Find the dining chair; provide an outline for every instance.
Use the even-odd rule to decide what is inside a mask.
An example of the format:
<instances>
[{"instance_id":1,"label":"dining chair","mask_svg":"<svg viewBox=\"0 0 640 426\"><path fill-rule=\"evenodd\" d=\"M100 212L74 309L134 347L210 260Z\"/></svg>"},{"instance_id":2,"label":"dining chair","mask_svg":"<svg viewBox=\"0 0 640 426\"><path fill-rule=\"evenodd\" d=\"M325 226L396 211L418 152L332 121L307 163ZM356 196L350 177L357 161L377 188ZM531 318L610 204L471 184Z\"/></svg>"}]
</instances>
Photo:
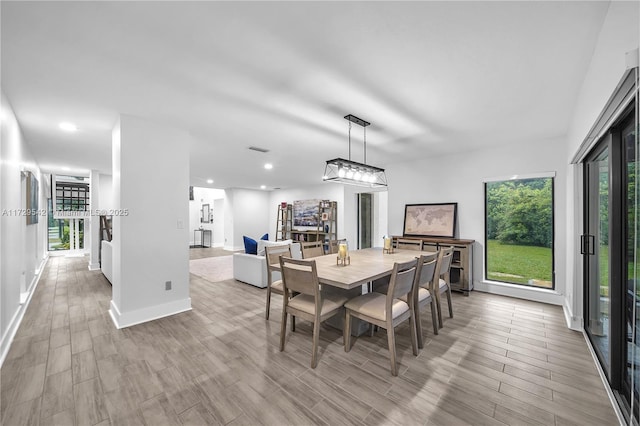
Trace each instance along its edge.
<instances>
[{"instance_id":1,"label":"dining chair","mask_svg":"<svg viewBox=\"0 0 640 426\"><path fill-rule=\"evenodd\" d=\"M395 327L406 320L410 321L411 342L414 356L418 354L413 291L416 282L415 278L418 262L418 258L402 263L395 262L392 272L388 290L386 294L374 292L365 294L351 299L344 305L345 309L344 343L346 352L351 351L351 318L355 317L387 330L388 344L390 354L391 372L393 376L398 376L398 370L396 360ZM404 296L406 301L400 299Z\"/></svg>"},{"instance_id":2,"label":"dining chair","mask_svg":"<svg viewBox=\"0 0 640 426\"><path fill-rule=\"evenodd\" d=\"M340 239L336 240L330 240L329 243L329 249L327 254L337 254L339 250L339 243L347 241L344 239Z\"/></svg>"},{"instance_id":3,"label":"dining chair","mask_svg":"<svg viewBox=\"0 0 640 426\"><path fill-rule=\"evenodd\" d=\"M316 257L324 255L324 241L315 241L313 242L302 242L301 244L302 258L305 259Z\"/></svg>"},{"instance_id":4,"label":"dining chair","mask_svg":"<svg viewBox=\"0 0 640 426\"><path fill-rule=\"evenodd\" d=\"M421 319L421 310L429 304L432 318L432 323L434 334L438 334L439 325L437 317L437 311L435 293L435 288L436 278L440 278L435 274L437 266L439 254L438 252L434 252L427 254L422 254L418 259L418 263L416 273L416 282L413 294L414 301L418 348L420 349L424 348Z\"/></svg>"},{"instance_id":5,"label":"dining chair","mask_svg":"<svg viewBox=\"0 0 640 426\"><path fill-rule=\"evenodd\" d=\"M430 305L434 334L438 334L439 327L435 295L435 278L437 277L435 273L438 260L439 252L422 252L423 254L418 257L414 288L412 295L414 301L418 348L421 349L424 347L423 340L423 334L421 320L421 311L428 305ZM374 287L376 292L385 294L388 292L389 282ZM407 303L406 295L399 298ZM372 337L375 330L372 327Z\"/></svg>"},{"instance_id":6,"label":"dining chair","mask_svg":"<svg viewBox=\"0 0 640 426\"><path fill-rule=\"evenodd\" d=\"M396 248L398 249L411 250L421 251L422 249L422 240L410 239L406 239L398 238L396 244Z\"/></svg>"},{"instance_id":7,"label":"dining chair","mask_svg":"<svg viewBox=\"0 0 640 426\"><path fill-rule=\"evenodd\" d=\"M453 257L454 247L448 247L440 250L436 275L437 291L434 284L434 290L437 299L436 301L439 327L443 328L443 323L441 303L441 295L446 293L449 312L449 317L453 319L453 312L451 295L450 276L450 270Z\"/></svg>"},{"instance_id":8,"label":"dining chair","mask_svg":"<svg viewBox=\"0 0 640 426\"><path fill-rule=\"evenodd\" d=\"M286 330L287 314L313 322L312 350L311 369L316 367L318 358L319 332L321 323L327 319L341 312L344 304L349 298L338 294L322 291L318 278L315 260L294 259L286 257L280 257L280 264L284 292L290 292L296 295L290 298L283 297L283 303L280 342L280 351L284 351Z\"/></svg>"},{"instance_id":9,"label":"dining chair","mask_svg":"<svg viewBox=\"0 0 640 426\"><path fill-rule=\"evenodd\" d=\"M283 284L281 279L274 280L274 274L281 277L281 274L277 266L279 265L279 259L281 256L292 257L291 245L285 245L283 246L265 246L265 257L267 265L267 284L266 313L265 317L268 321L270 313L270 302L272 293L279 294L284 296Z\"/></svg>"}]
</instances>

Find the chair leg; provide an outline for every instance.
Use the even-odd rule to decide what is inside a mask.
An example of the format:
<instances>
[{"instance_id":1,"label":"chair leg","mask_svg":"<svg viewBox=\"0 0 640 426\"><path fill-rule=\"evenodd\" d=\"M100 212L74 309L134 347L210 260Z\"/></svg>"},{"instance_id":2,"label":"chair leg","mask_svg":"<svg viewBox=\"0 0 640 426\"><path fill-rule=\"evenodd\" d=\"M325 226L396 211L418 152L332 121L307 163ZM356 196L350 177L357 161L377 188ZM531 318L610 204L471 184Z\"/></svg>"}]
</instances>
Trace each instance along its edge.
<instances>
[{"instance_id":1,"label":"chair leg","mask_svg":"<svg viewBox=\"0 0 640 426\"><path fill-rule=\"evenodd\" d=\"M451 292L451 288L449 285L447 288L447 297L449 313L449 317L452 318L453 318L452 299Z\"/></svg>"},{"instance_id":2,"label":"chair leg","mask_svg":"<svg viewBox=\"0 0 640 426\"><path fill-rule=\"evenodd\" d=\"M415 356L419 355L418 354L417 329L415 311L410 313L411 314L409 318L410 324L411 339L413 355Z\"/></svg>"},{"instance_id":3,"label":"chair leg","mask_svg":"<svg viewBox=\"0 0 640 426\"><path fill-rule=\"evenodd\" d=\"M421 349L424 347L423 337L422 333L423 333L422 329L420 309L419 307L415 311L415 317L416 333L418 348Z\"/></svg>"},{"instance_id":4,"label":"chair leg","mask_svg":"<svg viewBox=\"0 0 640 426\"><path fill-rule=\"evenodd\" d=\"M398 374L396 362L395 334L393 325L388 325L387 332L389 349L391 368L391 372L393 376L397 376Z\"/></svg>"},{"instance_id":5,"label":"chair leg","mask_svg":"<svg viewBox=\"0 0 640 426\"><path fill-rule=\"evenodd\" d=\"M351 348L351 316L348 310L349 309L345 309L345 317L343 334L344 348L345 352L349 352Z\"/></svg>"},{"instance_id":6,"label":"chair leg","mask_svg":"<svg viewBox=\"0 0 640 426\"><path fill-rule=\"evenodd\" d=\"M317 365L318 352L319 336L320 324L320 320L317 316L314 322L313 335L313 345L312 350L311 369L315 369Z\"/></svg>"},{"instance_id":7,"label":"chair leg","mask_svg":"<svg viewBox=\"0 0 640 426\"><path fill-rule=\"evenodd\" d=\"M295 332L295 316L292 315L291 318L291 331L294 332Z\"/></svg>"},{"instance_id":8,"label":"chair leg","mask_svg":"<svg viewBox=\"0 0 640 426\"><path fill-rule=\"evenodd\" d=\"M269 320L270 310L271 290L270 286L268 286L267 289L266 304L266 308L265 319L268 320Z\"/></svg>"},{"instance_id":9,"label":"chair leg","mask_svg":"<svg viewBox=\"0 0 640 426\"><path fill-rule=\"evenodd\" d=\"M284 351L285 341L286 327L287 317L286 308L286 304L284 304L283 308L281 324L280 346L280 351Z\"/></svg>"},{"instance_id":10,"label":"chair leg","mask_svg":"<svg viewBox=\"0 0 640 426\"><path fill-rule=\"evenodd\" d=\"M434 299L432 299L430 309L431 309L432 319L432 324L435 336L436 334L437 336L439 328L438 323L436 309L437 311L436 302Z\"/></svg>"},{"instance_id":11,"label":"chair leg","mask_svg":"<svg viewBox=\"0 0 640 426\"><path fill-rule=\"evenodd\" d=\"M439 328L442 328L443 326L442 310L441 305L441 299L440 301L441 296L440 292L437 292L436 296L436 300L437 312Z\"/></svg>"}]
</instances>

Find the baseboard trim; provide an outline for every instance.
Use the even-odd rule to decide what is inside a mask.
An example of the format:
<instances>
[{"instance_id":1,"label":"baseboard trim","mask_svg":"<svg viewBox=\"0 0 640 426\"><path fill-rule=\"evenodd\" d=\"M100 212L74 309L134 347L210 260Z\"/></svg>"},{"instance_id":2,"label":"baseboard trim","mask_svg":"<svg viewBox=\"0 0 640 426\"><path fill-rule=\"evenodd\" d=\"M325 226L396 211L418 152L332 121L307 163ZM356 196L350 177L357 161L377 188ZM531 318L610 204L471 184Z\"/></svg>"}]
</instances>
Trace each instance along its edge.
<instances>
[{"instance_id":1,"label":"baseboard trim","mask_svg":"<svg viewBox=\"0 0 640 426\"><path fill-rule=\"evenodd\" d=\"M40 264L36 269L36 274L29 286L29 290L27 292L20 294L20 305L11 319L9 326L7 330L0 341L0 367L2 367L23 318L42 275L49 257L47 253L43 258Z\"/></svg>"},{"instance_id":2,"label":"baseboard trim","mask_svg":"<svg viewBox=\"0 0 640 426\"><path fill-rule=\"evenodd\" d=\"M88 265L88 269L89 271L93 271L100 270L101 269L99 261L95 263L89 263Z\"/></svg>"},{"instance_id":3,"label":"baseboard trim","mask_svg":"<svg viewBox=\"0 0 640 426\"><path fill-rule=\"evenodd\" d=\"M111 299L109 313L116 328L120 329L151 321L191 310L191 299L187 298L159 305L152 306L128 312L122 313L116 305Z\"/></svg>"},{"instance_id":4,"label":"baseboard trim","mask_svg":"<svg viewBox=\"0 0 640 426\"><path fill-rule=\"evenodd\" d=\"M584 329L583 320L581 317L576 317L574 316L571 308L568 303L568 300L565 298L563 305L563 312L565 317L565 321L567 325L567 327L571 329L576 331L583 332Z\"/></svg>"},{"instance_id":5,"label":"baseboard trim","mask_svg":"<svg viewBox=\"0 0 640 426\"><path fill-rule=\"evenodd\" d=\"M552 290L529 287L490 281L476 281L474 284L474 290L494 294L517 298L555 305L562 306L564 303L564 295Z\"/></svg>"}]
</instances>

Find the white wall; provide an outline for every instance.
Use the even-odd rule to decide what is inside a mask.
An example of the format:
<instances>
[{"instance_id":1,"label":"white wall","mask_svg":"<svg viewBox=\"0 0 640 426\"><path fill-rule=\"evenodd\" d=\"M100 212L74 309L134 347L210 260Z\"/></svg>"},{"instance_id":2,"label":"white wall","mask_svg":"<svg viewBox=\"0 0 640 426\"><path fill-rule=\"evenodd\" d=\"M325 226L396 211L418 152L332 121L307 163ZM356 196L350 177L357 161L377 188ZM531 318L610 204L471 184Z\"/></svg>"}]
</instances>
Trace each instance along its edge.
<instances>
[{"instance_id":1,"label":"white wall","mask_svg":"<svg viewBox=\"0 0 640 426\"><path fill-rule=\"evenodd\" d=\"M254 239L258 239L265 233L270 232L269 221L269 193L264 191L233 188L225 190L224 223L224 229L225 241L224 248L227 250L244 250L243 236L245 235Z\"/></svg>"},{"instance_id":2,"label":"white wall","mask_svg":"<svg viewBox=\"0 0 640 426\"><path fill-rule=\"evenodd\" d=\"M224 226L225 222L224 217L224 208L226 202L224 198L214 199L213 210L214 223L213 224L213 247L224 247L225 238L224 231ZM224 190L223 195L224 197Z\"/></svg>"},{"instance_id":3,"label":"white wall","mask_svg":"<svg viewBox=\"0 0 640 426\"><path fill-rule=\"evenodd\" d=\"M638 48L640 44L639 40L640 16L640 2L611 2L588 70L580 90L568 135L567 152L567 164L572 159L622 77L626 67L625 53ZM565 306L568 322L572 328L581 329L583 320L583 298L582 257L579 253L579 238L582 228L582 196L579 166L568 166L567 192L569 193L567 211L567 222L573 225L566 229L567 255L567 265L566 278L567 286Z\"/></svg>"},{"instance_id":4,"label":"white wall","mask_svg":"<svg viewBox=\"0 0 640 426\"><path fill-rule=\"evenodd\" d=\"M188 266L189 218L189 153L185 147L190 145L190 135L182 131L123 114L113 132L113 181L114 209L129 212L125 215L113 214L113 294L110 313L117 327L121 328L191 309ZM171 281L171 290L165 290L165 281Z\"/></svg>"},{"instance_id":5,"label":"white wall","mask_svg":"<svg viewBox=\"0 0 640 426\"><path fill-rule=\"evenodd\" d=\"M220 189L211 188L193 187L194 200L189 200L189 224L190 244L194 245L194 230L201 227L212 231L212 245L216 247L216 241L219 242L217 246L221 246L220 242L224 240L224 235L215 235L221 232L224 233L224 218L223 211L215 213L214 208L216 200L224 200L225 195L225 191ZM210 211L213 213L213 223L200 223L202 206L204 204L209 204ZM198 244L200 244L201 235L197 234ZM223 226L217 227L218 221Z\"/></svg>"},{"instance_id":6,"label":"white wall","mask_svg":"<svg viewBox=\"0 0 640 426\"><path fill-rule=\"evenodd\" d=\"M458 202L458 238L475 240L473 278L476 289L562 305L565 288L566 259L565 250L566 208L566 175L565 144L563 140L532 140L527 143L522 143L490 148L458 155L430 157L412 162L388 166L387 173L390 184L388 193L389 201L389 233L402 236L405 204L422 203ZM555 188L555 242L556 292L483 282L484 274L484 193L483 180L487 178L539 173L556 171Z\"/></svg>"},{"instance_id":7,"label":"white wall","mask_svg":"<svg viewBox=\"0 0 640 426\"><path fill-rule=\"evenodd\" d=\"M108 174L104 174L100 173L99 176L99 209L106 210L112 210L114 205L113 198L113 182L112 175Z\"/></svg>"},{"instance_id":8,"label":"white wall","mask_svg":"<svg viewBox=\"0 0 640 426\"><path fill-rule=\"evenodd\" d=\"M29 149L28 144L24 138L9 101L3 91L1 95L0 125L0 208L0 231L0 361L3 361L35 288L47 256L45 239L47 234L47 216L39 216L39 224L27 225L25 216L11 213L12 210L24 208L26 195L23 191L21 172L28 171L33 172L39 183L39 209L47 209L45 175L41 174L37 164Z\"/></svg>"}]
</instances>

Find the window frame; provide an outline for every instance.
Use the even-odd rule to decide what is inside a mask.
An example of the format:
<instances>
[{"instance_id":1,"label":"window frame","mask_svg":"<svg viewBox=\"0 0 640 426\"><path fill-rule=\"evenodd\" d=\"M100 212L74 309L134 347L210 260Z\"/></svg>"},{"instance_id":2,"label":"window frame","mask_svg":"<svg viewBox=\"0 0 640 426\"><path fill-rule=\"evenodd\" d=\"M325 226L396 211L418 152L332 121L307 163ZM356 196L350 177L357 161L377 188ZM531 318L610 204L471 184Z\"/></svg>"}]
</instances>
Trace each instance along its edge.
<instances>
[{"instance_id":1,"label":"window frame","mask_svg":"<svg viewBox=\"0 0 640 426\"><path fill-rule=\"evenodd\" d=\"M556 242L555 237L556 217L555 208L556 210L555 197L556 172L543 172L537 173L515 175L487 178L483 179L483 184L484 226L484 243L483 258L484 262L483 273L483 280L487 283L494 283L502 285L513 286L517 288L541 291L549 291L556 292ZM488 220L487 197L487 184L491 183L521 180L528 180L531 179L551 179L551 243L551 280L552 284L551 288L539 286L499 280L488 277Z\"/></svg>"}]
</instances>

